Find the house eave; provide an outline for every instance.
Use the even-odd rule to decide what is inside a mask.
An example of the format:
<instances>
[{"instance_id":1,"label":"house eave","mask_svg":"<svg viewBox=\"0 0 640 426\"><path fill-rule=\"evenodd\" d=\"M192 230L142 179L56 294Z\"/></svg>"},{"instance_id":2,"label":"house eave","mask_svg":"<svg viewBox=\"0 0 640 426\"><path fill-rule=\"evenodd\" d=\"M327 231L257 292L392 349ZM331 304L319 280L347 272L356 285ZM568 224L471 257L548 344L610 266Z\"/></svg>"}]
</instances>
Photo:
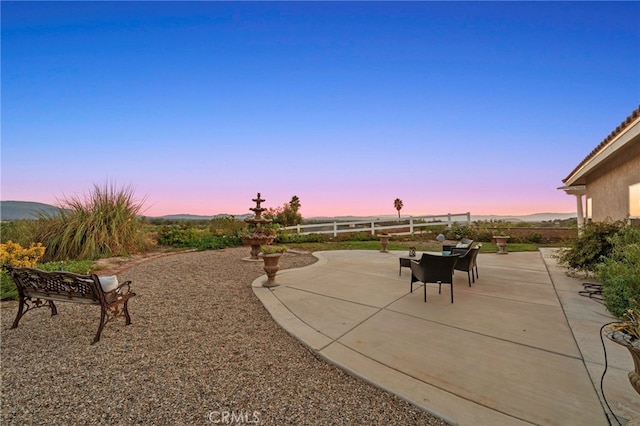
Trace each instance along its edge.
<instances>
[{"instance_id":1,"label":"house eave","mask_svg":"<svg viewBox=\"0 0 640 426\"><path fill-rule=\"evenodd\" d=\"M640 135L640 106L619 126L606 138L586 157L582 161L563 181L567 186L582 185L586 183L585 177L600 165L605 162L612 156L616 154L628 144L637 140Z\"/></svg>"}]
</instances>

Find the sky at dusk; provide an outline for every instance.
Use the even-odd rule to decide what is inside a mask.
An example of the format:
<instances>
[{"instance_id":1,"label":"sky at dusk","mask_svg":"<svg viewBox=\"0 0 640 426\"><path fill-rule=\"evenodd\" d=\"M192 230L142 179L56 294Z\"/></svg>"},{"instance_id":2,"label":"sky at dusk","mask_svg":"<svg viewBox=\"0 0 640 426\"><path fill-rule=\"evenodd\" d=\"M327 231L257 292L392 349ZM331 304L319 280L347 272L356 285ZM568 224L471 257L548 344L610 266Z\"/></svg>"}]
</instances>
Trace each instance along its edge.
<instances>
[{"instance_id":1,"label":"sky at dusk","mask_svg":"<svg viewBox=\"0 0 640 426\"><path fill-rule=\"evenodd\" d=\"M640 104L640 2L19 2L1 1L1 199L59 204L62 199L86 194L105 182L133 189L147 216L187 213L200 215L247 214L258 191L266 200L264 207L278 207L298 195L303 217L396 214L393 200L404 200L403 216L469 212L475 215L519 215L542 212L575 212L575 198L557 189L572 169Z\"/></svg>"}]
</instances>

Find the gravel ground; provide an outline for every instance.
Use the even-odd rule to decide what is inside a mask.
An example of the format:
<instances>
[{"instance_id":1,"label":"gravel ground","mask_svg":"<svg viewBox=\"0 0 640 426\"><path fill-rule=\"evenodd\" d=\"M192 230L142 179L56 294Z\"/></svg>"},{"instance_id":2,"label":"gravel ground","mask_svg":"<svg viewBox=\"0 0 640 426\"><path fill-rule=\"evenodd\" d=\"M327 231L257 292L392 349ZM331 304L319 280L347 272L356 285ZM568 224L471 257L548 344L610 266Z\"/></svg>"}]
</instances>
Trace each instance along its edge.
<instances>
[{"instance_id":1,"label":"gravel ground","mask_svg":"<svg viewBox=\"0 0 640 426\"><path fill-rule=\"evenodd\" d=\"M249 254L247 246L222 250L184 253L152 259L119 272L119 281L132 280L132 288L138 294L129 302L133 325L125 327L123 318L107 324L99 343L90 346L99 321L99 307L58 302L58 315L52 318L48 309L38 309L25 315L17 329L9 330L16 312L16 303L4 303L1 308L2 424L11 425L51 424L58 425L118 424L185 425L213 424L322 425L382 424L389 425L445 425L442 421L399 399L351 376L318 358L276 324L252 292L251 282L263 274L262 263L241 261ZM281 269L304 266L315 262L313 255L288 253L281 260Z\"/></svg>"}]
</instances>

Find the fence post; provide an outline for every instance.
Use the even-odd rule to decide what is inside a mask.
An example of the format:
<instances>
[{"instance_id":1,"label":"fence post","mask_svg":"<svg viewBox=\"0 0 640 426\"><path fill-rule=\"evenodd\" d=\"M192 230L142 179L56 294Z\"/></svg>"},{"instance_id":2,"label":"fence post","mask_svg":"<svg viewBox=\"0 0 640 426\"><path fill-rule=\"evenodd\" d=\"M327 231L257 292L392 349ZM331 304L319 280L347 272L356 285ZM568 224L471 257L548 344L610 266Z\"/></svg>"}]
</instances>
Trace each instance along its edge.
<instances>
[{"instance_id":1,"label":"fence post","mask_svg":"<svg viewBox=\"0 0 640 426\"><path fill-rule=\"evenodd\" d=\"M470 226L471 224L471 220L470 216L471 216L470 212L467 212L467 225Z\"/></svg>"},{"instance_id":2,"label":"fence post","mask_svg":"<svg viewBox=\"0 0 640 426\"><path fill-rule=\"evenodd\" d=\"M411 217L410 220L409 224L410 226L410 233L412 234L414 233L413 224L413 217Z\"/></svg>"},{"instance_id":3,"label":"fence post","mask_svg":"<svg viewBox=\"0 0 640 426\"><path fill-rule=\"evenodd\" d=\"M447 227L450 228L452 227L452 224L451 213L448 213L447 218L448 216L448 223Z\"/></svg>"},{"instance_id":4,"label":"fence post","mask_svg":"<svg viewBox=\"0 0 640 426\"><path fill-rule=\"evenodd\" d=\"M375 221L371 221L371 235L375 235Z\"/></svg>"},{"instance_id":5,"label":"fence post","mask_svg":"<svg viewBox=\"0 0 640 426\"><path fill-rule=\"evenodd\" d=\"M299 235L301 231L301 225L299 224L297 224L297 234Z\"/></svg>"},{"instance_id":6,"label":"fence post","mask_svg":"<svg viewBox=\"0 0 640 426\"><path fill-rule=\"evenodd\" d=\"M337 222L335 221L333 222L334 228L334 232L333 236L336 237L337 237Z\"/></svg>"}]
</instances>

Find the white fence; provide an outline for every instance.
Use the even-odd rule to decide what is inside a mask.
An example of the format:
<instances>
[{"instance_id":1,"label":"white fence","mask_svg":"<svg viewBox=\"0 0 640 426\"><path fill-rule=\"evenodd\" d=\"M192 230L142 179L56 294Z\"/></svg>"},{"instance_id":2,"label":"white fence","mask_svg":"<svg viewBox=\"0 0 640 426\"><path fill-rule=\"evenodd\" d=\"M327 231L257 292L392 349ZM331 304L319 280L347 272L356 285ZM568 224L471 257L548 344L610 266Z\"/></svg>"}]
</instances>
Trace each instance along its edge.
<instances>
[{"instance_id":1,"label":"white fence","mask_svg":"<svg viewBox=\"0 0 640 426\"><path fill-rule=\"evenodd\" d=\"M362 221L340 222L336 221L327 223L299 225L280 228L286 230L295 230L298 235L316 234L333 234L334 237L341 233L366 232L370 232L373 236L377 233L388 233L398 235L409 235L417 232L421 232L430 226L447 225L447 227L451 227L453 223L462 223L467 225L471 225L470 212L465 213L436 215L432 216L405 217L398 220L393 218L377 219Z\"/></svg>"}]
</instances>

